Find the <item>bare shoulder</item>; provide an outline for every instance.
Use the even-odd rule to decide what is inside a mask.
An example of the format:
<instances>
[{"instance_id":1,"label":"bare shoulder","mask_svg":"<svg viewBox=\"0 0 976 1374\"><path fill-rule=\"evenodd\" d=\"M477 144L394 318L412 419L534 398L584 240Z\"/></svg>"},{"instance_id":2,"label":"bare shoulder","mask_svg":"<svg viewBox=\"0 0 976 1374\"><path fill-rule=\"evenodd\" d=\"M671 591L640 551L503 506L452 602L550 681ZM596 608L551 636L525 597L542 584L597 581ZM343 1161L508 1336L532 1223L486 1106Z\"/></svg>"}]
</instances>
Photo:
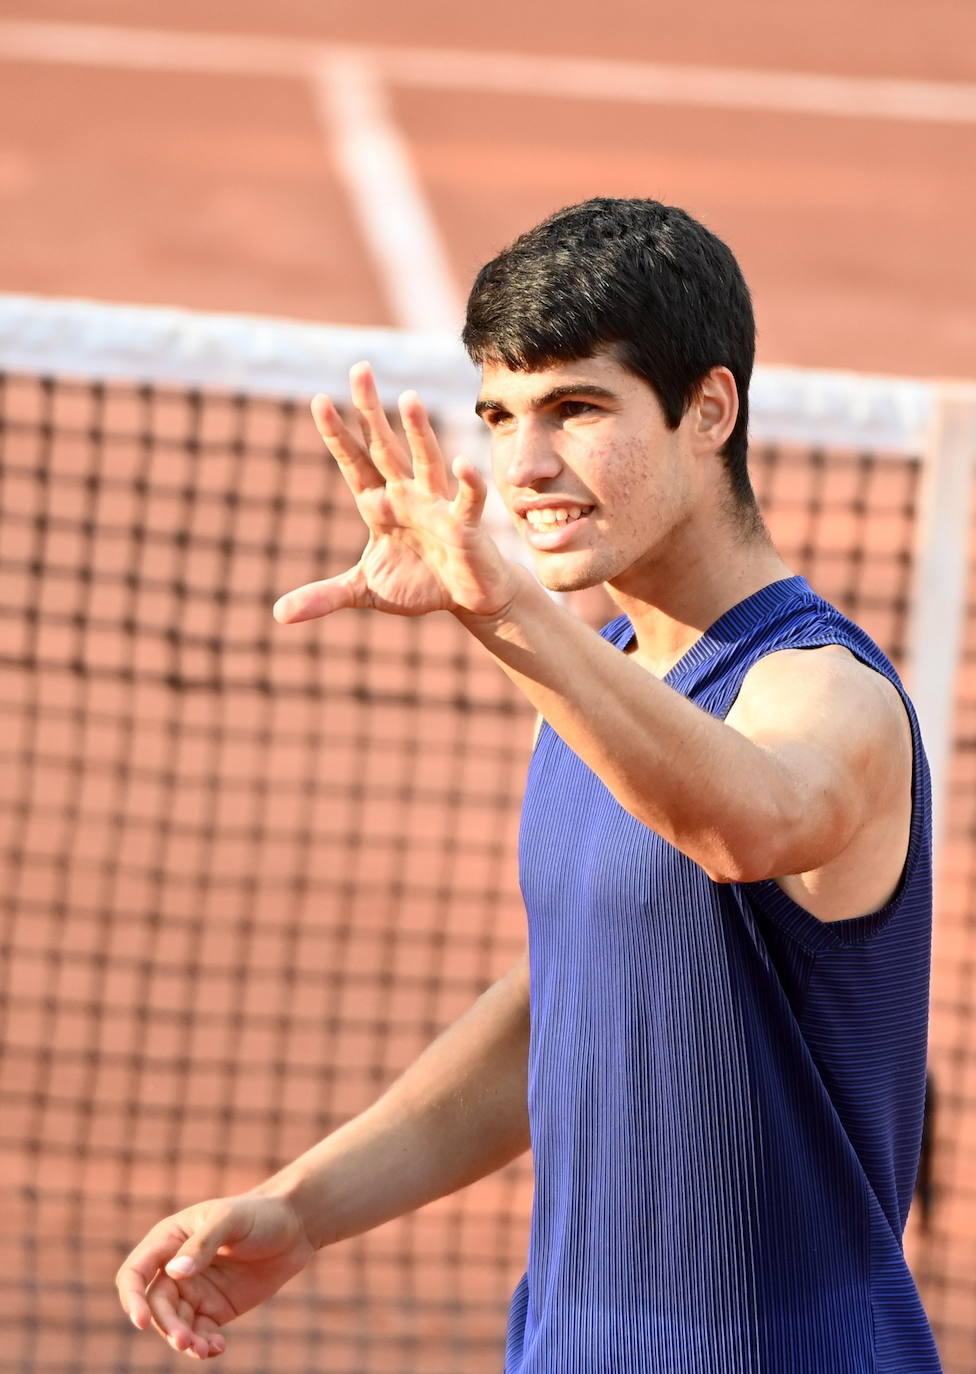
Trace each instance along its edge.
<instances>
[{"instance_id":1,"label":"bare shoulder","mask_svg":"<svg viewBox=\"0 0 976 1374\"><path fill-rule=\"evenodd\" d=\"M749 671L727 723L777 759L786 775L793 779L807 835L797 846L797 865L776 880L786 893L815 916L828 921L856 916L881 908L897 889L908 848L912 809L913 746L909 718L896 685L841 646L782 651L764 658Z\"/></svg>"},{"instance_id":2,"label":"bare shoulder","mask_svg":"<svg viewBox=\"0 0 976 1374\"><path fill-rule=\"evenodd\" d=\"M892 682L839 644L821 647L778 651L761 659L749 670L727 723L758 743L790 736L802 738L831 738L845 742L858 756L879 751L890 758L890 751L902 758L911 752L911 732L908 717L899 691Z\"/></svg>"}]
</instances>

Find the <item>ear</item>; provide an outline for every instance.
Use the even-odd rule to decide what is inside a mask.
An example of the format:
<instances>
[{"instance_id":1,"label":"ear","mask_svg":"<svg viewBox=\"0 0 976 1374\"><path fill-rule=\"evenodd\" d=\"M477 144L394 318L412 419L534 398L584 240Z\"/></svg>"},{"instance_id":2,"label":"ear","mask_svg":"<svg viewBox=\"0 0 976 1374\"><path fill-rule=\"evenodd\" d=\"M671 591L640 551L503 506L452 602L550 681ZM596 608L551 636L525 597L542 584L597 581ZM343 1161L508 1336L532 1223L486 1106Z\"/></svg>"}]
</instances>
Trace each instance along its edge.
<instances>
[{"instance_id":1,"label":"ear","mask_svg":"<svg viewBox=\"0 0 976 1374\"><path fill-rule=\"evenodd\" d=\"M739 404L736 383L729 369L722 365L710 370L699 383L696 395L689 408L691 423L691 439L695 451L703 455L716 453L722 448L732 432L739 412Z\"/></svg>"}]
</instances>

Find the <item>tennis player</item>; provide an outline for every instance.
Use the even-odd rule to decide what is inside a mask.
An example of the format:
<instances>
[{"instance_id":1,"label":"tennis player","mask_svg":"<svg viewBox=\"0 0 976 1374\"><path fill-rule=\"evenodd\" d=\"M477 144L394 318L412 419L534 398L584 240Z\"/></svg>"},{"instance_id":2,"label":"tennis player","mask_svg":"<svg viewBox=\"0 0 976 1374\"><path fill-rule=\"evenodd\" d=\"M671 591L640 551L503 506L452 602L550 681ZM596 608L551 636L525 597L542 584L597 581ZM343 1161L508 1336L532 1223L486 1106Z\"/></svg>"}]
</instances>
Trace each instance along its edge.
<instances>
[{"instance_id":1,"label":"tennis player","mask_svg":"<svg viewBox=\"0 0 976 1374\"><path fill-rule=\"evenodd\" d=\"M482 269L470 295L464 341L483 374L477 408L490 432L494 480L529 550L537 578L505 558L480 523L487 489L471 462L445 463L417 394L402 396L403 443L389 426L365 363L350 373L362 437L320 395L313 415L365 521L369 541L356 567L283 596L274 614L289 623L353 608L404 615L450 612L536 706L542 721L530 768L520 834L529 953L419 1058L375 1105L248 1194L193 1205L155 1225L118 1272L120 1300L139 1329L153 1324L175 1349L200 1358L221 1353L227 1323L277 1290L320 1249L472 1182L532 1146L536 1186L528 1267L510 1306L506 1374L933 1374L940 1362L901 1244L918 1158L923 1103L931 908L929 782L914 712L892 667L873 643L780 561L757 510L746 469L747 394L755 344L750 296L729 248L684 212L652 201L596 200L555 213ZM605 584L621 614L597 634L547 594Z\"/></svg>"}]
</instances>

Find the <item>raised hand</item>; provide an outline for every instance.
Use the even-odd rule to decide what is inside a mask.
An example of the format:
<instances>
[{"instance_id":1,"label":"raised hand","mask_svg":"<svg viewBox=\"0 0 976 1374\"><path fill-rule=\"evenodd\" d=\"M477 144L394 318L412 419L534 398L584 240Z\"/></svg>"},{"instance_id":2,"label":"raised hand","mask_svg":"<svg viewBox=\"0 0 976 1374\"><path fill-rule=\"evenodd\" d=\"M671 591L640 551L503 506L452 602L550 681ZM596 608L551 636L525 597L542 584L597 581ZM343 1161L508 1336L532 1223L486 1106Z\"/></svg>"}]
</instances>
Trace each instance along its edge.
<instances>
[{"instance_id":1,"label":"raised hand","mask_svg":"<svg viewBox=\"0 0 976 1374\"><path fill-rule=\"evenodd\" d=\"M280 1197L246 1193L238 1197L210 1200L185 1209L156 1224L118 1270L116 1282L121 1304L137 1329L153 1326L174 1349L200 1360L221 1354L227 1345L221 1327L270 1296L306 1265L314 1250L291 1203Z\"/></svg>"},{"instance_id":2,"label":"raised hand","mask_svg":"<svg viewBox=\"0 0 976 1374\"><path fill-rule=\"evenodd\" d=\"M361 362L350 371L351 395L362 425L363 440L355 438L328 397L316 396L312 408L317 428L352 493L368 531L368 543L358 563L340 575L302 586L279 599L273 611L277 620L288 623L320 617L344 608L369 608L413 617L440 609L492 616L507 606L517 590L517 573L480 526L487 488L475 466L458 458L449 473L422 402L415 392L403 393L399 407L407 444L397 438L384 413L369 366ZM451 473L457 484L452 496Z\"/></svg>"}]
</instances>

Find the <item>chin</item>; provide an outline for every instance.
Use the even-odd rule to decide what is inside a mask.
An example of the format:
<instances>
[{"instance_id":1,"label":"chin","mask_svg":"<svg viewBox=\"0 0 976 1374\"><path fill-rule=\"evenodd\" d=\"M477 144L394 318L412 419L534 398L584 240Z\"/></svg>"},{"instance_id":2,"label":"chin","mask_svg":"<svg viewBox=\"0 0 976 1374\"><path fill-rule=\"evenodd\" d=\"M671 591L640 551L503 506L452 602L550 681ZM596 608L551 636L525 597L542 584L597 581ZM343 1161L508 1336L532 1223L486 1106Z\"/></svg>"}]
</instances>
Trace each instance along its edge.
<instances>
[{"instance_id":1,"label":"chin","mask_svg":"<svg viewBox=\"0 0 976 1374\"><path fill-rule=\"evenodd\" d=\"M556 565L554 560L537 559L535 563L535 574L542 585L549 591L556 593L568 593L582 591L601 586L607 580L600 572L592 568L574 568Z\"/></svg>"}]
</instances>

